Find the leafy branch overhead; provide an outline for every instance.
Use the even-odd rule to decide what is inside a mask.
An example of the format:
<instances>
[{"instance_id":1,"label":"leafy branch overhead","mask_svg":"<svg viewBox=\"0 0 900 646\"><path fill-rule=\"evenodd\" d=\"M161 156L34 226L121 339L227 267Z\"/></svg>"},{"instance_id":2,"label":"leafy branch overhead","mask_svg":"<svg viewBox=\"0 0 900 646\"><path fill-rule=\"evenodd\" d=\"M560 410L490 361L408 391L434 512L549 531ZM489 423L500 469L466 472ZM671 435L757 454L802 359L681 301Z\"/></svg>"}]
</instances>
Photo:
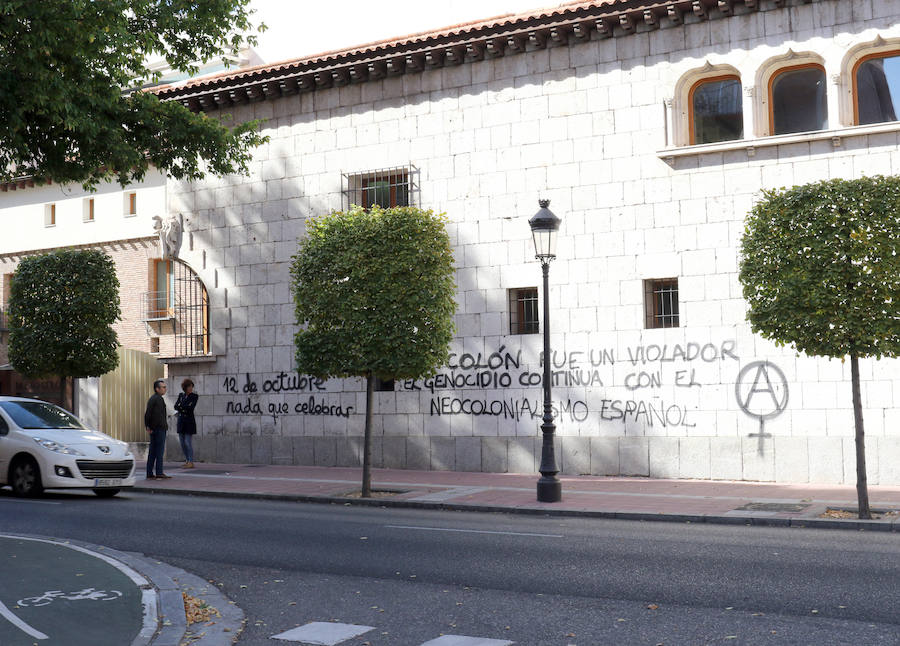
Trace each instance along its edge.
<instances>
[{"instance_id":1,"label":"leafy branch overhead","mask_svg":"<svg viewBox=\"0 0 900 646\"><path fill-rule=\"evenodd\" d=\"M199 3L188 0L0 0L0 182L26 175L61 183L79 182L89 187L113 178L123 184L142 178L151 165L179 179L200 179L207 171L219 175L246 171L252 149L266 140L257 131L258 121L228 127L219 120L192 112L178 102L162 102L152 93L129 90L159 78L146 64L163 56L172 68L189 75L198 71L197 63L233 53L256 40L242 35L251 30L249 0L209 0Z\"/></svg>"},{"instance_id":2,"label":"leafy branch overhead","mask_svg":"<svg viewBox=\"0 0 900 646\"><path fill-rule=\"evenodd\" d=\"M119 284L112 259L104 253L96 250L62 250L48 254L26 257L19 263L13 276L9 306L9 360L17 371L29 377L42 378L51 376L96 377L115 369L118 362L116 333L112 326L120 317Z\"/></svg>"}]
</instances>

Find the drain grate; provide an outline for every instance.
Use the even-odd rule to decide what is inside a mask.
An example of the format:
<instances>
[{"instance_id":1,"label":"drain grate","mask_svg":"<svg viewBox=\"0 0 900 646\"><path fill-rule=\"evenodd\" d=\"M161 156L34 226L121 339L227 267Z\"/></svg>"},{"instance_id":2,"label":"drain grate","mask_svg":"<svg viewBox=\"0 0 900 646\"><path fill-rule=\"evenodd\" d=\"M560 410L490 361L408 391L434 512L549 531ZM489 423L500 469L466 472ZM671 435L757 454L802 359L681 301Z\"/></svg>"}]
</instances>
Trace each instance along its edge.
<instances>
[{"instance_id":1,"label":"drain grate","mask_svg":"<svg viewBox=\"0 0 900 646\"><path fill-rule=\"evenodd\" d=\"M784 512L801 512L811 506L809 504L789 503L775 503L751 502L735 509L737 510L746 511Z\"/></svg>"}]
</instances>

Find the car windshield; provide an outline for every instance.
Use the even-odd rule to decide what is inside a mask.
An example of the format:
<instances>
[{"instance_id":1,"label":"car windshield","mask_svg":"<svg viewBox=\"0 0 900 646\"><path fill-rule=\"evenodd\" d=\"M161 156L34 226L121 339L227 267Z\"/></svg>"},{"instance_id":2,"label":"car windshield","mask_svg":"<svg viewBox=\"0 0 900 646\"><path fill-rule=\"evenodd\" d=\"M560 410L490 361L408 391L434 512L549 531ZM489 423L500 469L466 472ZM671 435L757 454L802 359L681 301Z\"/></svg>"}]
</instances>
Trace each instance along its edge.
<instances>
[{"instance_id":1,"label":"car windshield","mask_svg":"<svg viewBox=\"0 0 900 646\"><path fill-rule=\"evenodd\" d=\"M75 417L61 408L45 402L37 401L1 401L0 407L21 429L82 429L86 428Z\"/></svg>"}]
</instances>

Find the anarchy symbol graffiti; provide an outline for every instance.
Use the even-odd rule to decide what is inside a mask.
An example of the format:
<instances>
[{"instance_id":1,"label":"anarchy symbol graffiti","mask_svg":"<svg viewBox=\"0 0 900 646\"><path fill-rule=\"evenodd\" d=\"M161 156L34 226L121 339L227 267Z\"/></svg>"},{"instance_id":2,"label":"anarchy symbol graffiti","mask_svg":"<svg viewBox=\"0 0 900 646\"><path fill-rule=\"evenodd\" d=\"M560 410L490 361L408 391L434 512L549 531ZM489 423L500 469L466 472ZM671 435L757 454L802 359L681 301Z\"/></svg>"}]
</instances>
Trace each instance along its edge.
<instances>
[{"instance_id":1,"label":"anarchy symbol graffiti","mask_svg":"<svg viewBox=\"0 0 900 646\"><path fill-rule=\"evenodd\" d=\"M784 374L778 366L767 361L755 361L743 367L737 377L735 385L735 394L738 404L745 414L759 419L759 433L750 433L749 437L758 437L758 452L761 457L764 453L764 440L773 436L765 430L765 421L776 417L782 413L787 406L789 395L789 388Z\"/></svg>"},{"instance_id":2,"label":"anarchy symbol graffiti","mask_svg":"<svg viewBox=\"0 0 900 646\"><path fill-rule=\"evenodd\" d=\"M739 407L748 415L757 418L761 421L774 418L781 414L787 406L789 395L787 379L781 369L773 363L766 361L755 361L743 367L736 378L735 393Z\"/></svg>"}]
</instances>

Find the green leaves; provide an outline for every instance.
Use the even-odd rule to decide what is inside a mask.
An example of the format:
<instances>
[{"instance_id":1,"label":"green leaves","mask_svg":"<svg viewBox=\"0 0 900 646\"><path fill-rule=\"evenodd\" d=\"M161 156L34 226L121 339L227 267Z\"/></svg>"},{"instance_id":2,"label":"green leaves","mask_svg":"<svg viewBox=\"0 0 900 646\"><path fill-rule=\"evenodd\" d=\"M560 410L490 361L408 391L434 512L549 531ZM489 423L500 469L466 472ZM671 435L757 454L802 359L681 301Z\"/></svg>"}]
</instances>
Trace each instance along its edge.
<instances>
[{"instance_id":1,"label":"green leaves","mask_svg":"<svg viewBox=\"0 0 900 646\"><path fill-rule=\"evenodd\" d=\"M103 252L92 250L65 250L43 255L27 257L20 262L13 277L9 306L9 359L17 371L29 377L40 378L51 376L93 377L107 373L117 366L117 335L112 326L120 317L119 298L119 284L112 259Z\"/></svg>"},{"instance_id":2,"label":"green leaves","mask_svg":"<svg viewBox=\"0 0 900 646\"><path fill-rule=\"evenodd\" d=\"M748 318L754 332L812 355L839 357L848 356L898 356L900 347L900 178L875 176L852 180L833 180L767 192L749 215L742 244L739 276L749 308Z\"/></svg>"},{"instance_id":3,"label":"green leaves","mask_svg":"<svg viewBox=\"0 0 900 646\"><path fill-rule=\"evenodd\" d=\"M177 102L162 103L155 95L127 90L158 78L146 65L148 59L165 57L174 70L195 73L197 62L232 52L254 38L239 35L251 29L249 0L106 0L100 3L87 0L0 0L0 182L25 175L60 183L79 182L88 187L113 178L123 184L142 178L151 164L178 179L198 179L207 171L220 175L246 171L250 150L267 140L257 132L258 121L231 128L202 114L195 114Z\"/></svg>"},{"instance_id":4,"label":"green leaves","mask_svg":"<svg viewBox=\"0 0 900 646\"><path fill-rule=\"evenodd\" d=\"M447 361L455 310L452 252L443 217L411 207L365 210L356 206L349 212L337 212L307 222L307 234L292 262L292 284L297 322L303 327L295 337L298 370L321 377L365 376L372 373L384 379L410 379L425 376Z\"/></svg>"}]
</instances>

